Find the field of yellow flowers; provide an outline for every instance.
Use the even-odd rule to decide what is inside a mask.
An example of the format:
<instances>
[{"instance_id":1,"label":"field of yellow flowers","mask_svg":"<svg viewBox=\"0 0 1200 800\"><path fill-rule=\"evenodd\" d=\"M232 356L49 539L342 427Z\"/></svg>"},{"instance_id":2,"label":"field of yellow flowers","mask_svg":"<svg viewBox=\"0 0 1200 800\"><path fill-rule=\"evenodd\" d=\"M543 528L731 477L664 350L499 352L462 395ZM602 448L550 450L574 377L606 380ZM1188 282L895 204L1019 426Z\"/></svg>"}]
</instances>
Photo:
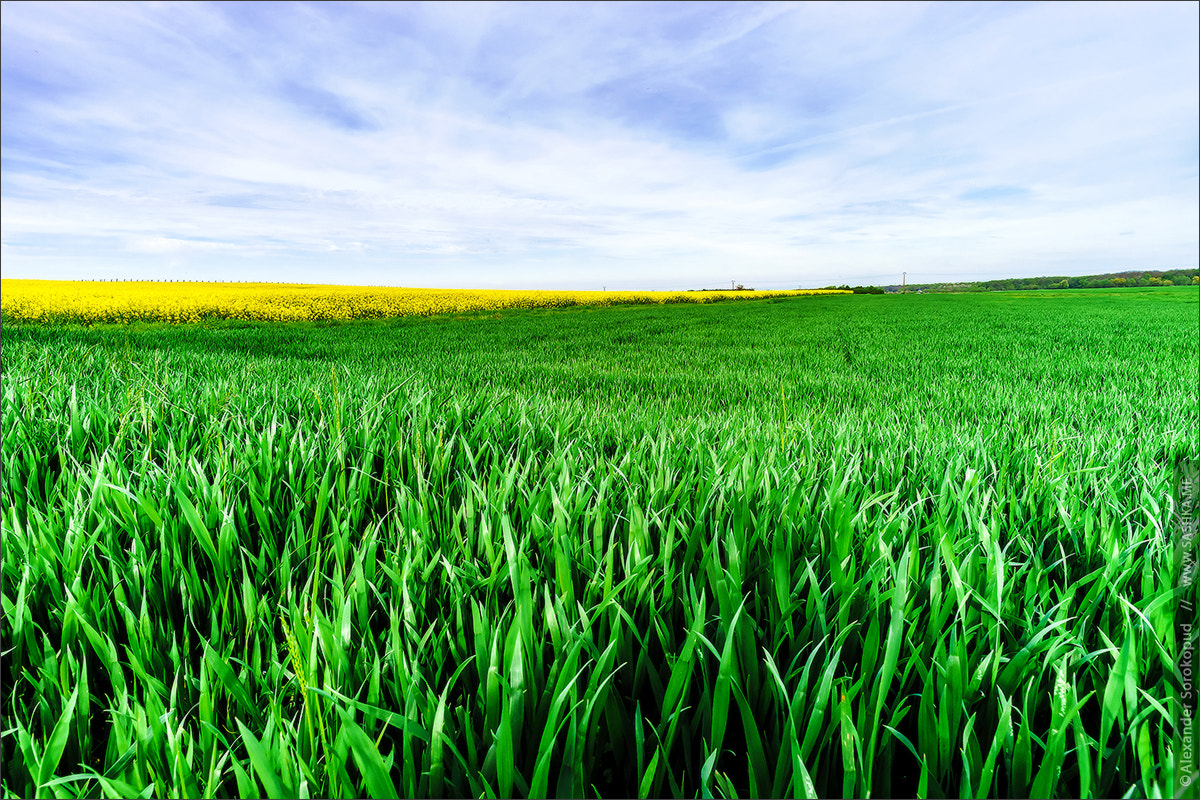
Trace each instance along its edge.
<instances>
[{"instance_id":1,"label":"field of yellow flowers","mask_svg":"<svg viewBox=\"0 0 1200 800\"><path fill-rule=\"evenodd\" d=\"M0 282L0 307L7 322L121 323L138 321L182 323L211 319L235 319L259 321L337 320L575 306L606 306L636 304L701 303L732 299L746 299L836 293L827 290L736 291L679 292L468 290L259 283L151 282L103 282L6 279Z\"/></svg>"}]
</instances>

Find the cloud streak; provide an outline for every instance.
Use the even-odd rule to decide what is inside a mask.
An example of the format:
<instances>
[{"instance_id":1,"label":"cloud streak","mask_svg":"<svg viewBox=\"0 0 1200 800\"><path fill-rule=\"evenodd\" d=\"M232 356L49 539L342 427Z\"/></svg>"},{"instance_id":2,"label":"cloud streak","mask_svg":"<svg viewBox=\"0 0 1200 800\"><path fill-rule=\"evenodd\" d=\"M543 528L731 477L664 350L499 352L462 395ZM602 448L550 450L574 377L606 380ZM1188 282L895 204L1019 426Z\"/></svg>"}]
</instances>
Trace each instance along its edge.
<instances>
[{"instance_id":1,"label":"cloud streak","mask_svg":"<svg viewBox=\"0 0 1200 800\"><path fill-rule=\"evenodd\" d=\"M1156 6L845 4L185 4L176 5L4 4L1 203L6 277L135 277L288 280L421 286L588 288L694 288L736 281L764 287L895 281L900 273L969 279L1024 274L1075 274L1141 266L1194 266L1197 260L1197 9L1188 3Z\"/></svg>"}]
</instances>

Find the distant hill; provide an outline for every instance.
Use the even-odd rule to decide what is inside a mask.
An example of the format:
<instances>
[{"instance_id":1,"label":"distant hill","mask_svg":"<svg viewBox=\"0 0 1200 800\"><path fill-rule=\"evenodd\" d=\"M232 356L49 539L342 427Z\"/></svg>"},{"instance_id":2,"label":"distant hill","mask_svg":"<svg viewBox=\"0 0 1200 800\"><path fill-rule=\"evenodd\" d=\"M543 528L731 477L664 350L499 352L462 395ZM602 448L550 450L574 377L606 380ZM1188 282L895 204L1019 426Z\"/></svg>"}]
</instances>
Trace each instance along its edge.
<instances>
[{"instance_id":1,"label":"distant hill","mask_svg":"<svg viewBox=\"0 0 1200 800\"><path fill-rule=\"evenodd\" d=\"M1045 276L1033 278L1011 278L987 281L931 283L881 286L827 286L822 289L848 289L858 293L932 292L950 293L955 292L964 292L1098 288L1176 285L1200 285L1200 271L1194 268L1170 270L1135 270L1087 276Z\"/></svg>"}]
</instances>

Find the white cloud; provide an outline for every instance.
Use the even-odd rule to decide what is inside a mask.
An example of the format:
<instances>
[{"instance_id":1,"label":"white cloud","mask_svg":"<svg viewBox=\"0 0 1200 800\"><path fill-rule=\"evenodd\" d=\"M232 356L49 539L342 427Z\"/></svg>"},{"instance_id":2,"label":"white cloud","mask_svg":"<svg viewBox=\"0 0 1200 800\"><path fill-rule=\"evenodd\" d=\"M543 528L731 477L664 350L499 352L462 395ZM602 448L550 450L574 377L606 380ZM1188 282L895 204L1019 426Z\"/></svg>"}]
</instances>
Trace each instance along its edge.
<instances>
[{"instance_id":1,"label":"white cloud","mask_svg":"<svg viewBox=\"0 0 1200 800\"><path fill-rule=\"evenodd\" d=\"M1196 14L1195 7L719 4L482 6L463 4L272 7L255 5L5 6L3 210L6 276L116 276L139 270L186 269L191 277L242 277L457 286L696 286L738 281L762 286L886 280L904 270L965 278L1049 272L1078 273L1154 263L1189 266L1198 260Z\"/></svg>"},{"instance_id":2,"label":"white cloud","mask_svg":"<svg viewBox=\"0 0 1200 800\"><path fill-rule=\"evenodd\" d=\"M223 251L228 252L238 249L238 245L226 242L215 242L191 240L165 237L138 238L130 242L129 248L132 252L149 253L170 253Z\"/></svg>"}]
</instances>

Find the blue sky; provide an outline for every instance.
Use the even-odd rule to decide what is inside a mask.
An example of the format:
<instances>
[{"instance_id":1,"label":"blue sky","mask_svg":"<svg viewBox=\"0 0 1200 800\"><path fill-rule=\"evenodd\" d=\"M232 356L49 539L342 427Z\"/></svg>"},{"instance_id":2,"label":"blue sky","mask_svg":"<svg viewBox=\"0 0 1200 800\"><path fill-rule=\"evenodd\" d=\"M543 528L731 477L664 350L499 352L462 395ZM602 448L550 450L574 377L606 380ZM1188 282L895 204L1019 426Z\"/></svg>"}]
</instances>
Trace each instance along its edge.
<instances>
[{"instance_id":1,"label":"blue sky","mask_svg":"<svg viewBox=\"0 0 1200 800\"><path fill-rule=\"evenodd\" d=\"M715 3L153 4L2 3L2 249L4 277L253 280L444 287L685 289L738 283L763 288L869 283L922 282L1196 266L1200 253L1200 4Z\"/></svg>"}]
</instances>

